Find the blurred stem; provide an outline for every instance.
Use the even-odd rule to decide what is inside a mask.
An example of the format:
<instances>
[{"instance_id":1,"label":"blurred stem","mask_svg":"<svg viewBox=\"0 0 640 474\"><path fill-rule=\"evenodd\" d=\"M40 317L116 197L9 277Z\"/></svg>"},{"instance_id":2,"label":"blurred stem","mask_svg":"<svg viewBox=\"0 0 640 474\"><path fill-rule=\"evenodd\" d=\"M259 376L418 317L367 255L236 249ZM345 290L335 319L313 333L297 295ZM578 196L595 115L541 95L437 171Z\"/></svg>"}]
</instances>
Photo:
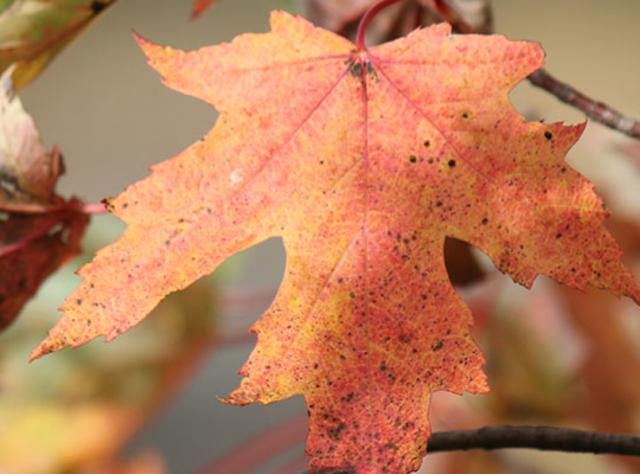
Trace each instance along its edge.
<instances>
[{"instance_id":1,"label":"blurred stem","mask_svg":"<svg viewBox=\"0 0 640 474\"><path fill-rule=\"evenodd\" d=\"M362 18L359 24L356 36L356 45L359 50L362 51L367 50L365 42L366 29L375 16L384 9L402 0L380 0L369 8Z\"/></svg>"},{"instance_id":2,"label":"blurred stem","mask_svg":"<svg viewBox=\"0 0 640 474\"><path fill-rule=\"evenodd\" d=\"M200 470L198 474L220 474L252 472L274 457L287 451L297 444L303 442L307 431L307 415L297 416L270 427L241 444L206 467Z\"/></svg>"},{"instance_id":3,"label":"blurred stem","mask_svg":"<svg viewBox=\"0 0 640 474\"><path fill-rule=\"evenodd\" d=\"M97 214L106 213L107 211L106 207L103 203L99 202L101 203L85 203L82 207L82 212L86 214Z\"/></svg>"}]
</instances>

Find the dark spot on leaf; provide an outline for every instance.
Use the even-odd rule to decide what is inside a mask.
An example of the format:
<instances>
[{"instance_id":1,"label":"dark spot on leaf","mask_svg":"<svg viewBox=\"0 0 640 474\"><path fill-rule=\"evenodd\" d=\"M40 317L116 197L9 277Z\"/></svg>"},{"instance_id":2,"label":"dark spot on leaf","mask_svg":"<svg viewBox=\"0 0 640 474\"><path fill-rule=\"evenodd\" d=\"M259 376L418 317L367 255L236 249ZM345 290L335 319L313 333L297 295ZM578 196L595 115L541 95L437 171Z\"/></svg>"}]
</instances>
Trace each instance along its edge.
<instances>
[{"instance_id":1,"label":"dark spot on leaf","mask_svg":"<svg viewBox=\"0 0 640 474\"><path fill-rule=\"evenodd\" d=\"M452 168L456 166L456 161L452 159L448 161L448 165L451 169Z\"/></svg>"},{"instance_id":2,"label":"dark spot on leaf","mask_svg":"<svg viewBox=\"0 0 640 474\"><path fill-rule=\"evenodd\" d=\"M425 148L429 148L430 146L430 140L425 140L424 142L424 146Z\"/></svg>"},{"instance_id":3,"label":"dark spot on leaf","mask_svg":"<svg viewBox=\"0 0 640 474\"><path fill-rule=\"evenodd\" d=\"M482 223L483 225L487 225L489 221L487 217L486 217L482 219Z\"/></svg>"},{"instance_id":4,"label":"dark spot on leaf","mask_svg":"<svg viewBox=\"0 0 640 474\"><path fill-rule=\"evenodd\" d=\"M402 427L403 431L406 431L415 427L415 423L413 422L405 422Z\"/></svg>"},{"instance_id":5,"label":"dark spot on leaf","mask_svg":"<svg viewBox=\"0 0 640 474\"><path fill-rule=\"evenodd\" d=\"M417 161L417 157L414 155L410 155L409 160L412 163L416 163Z\"/></svg>"},{"instance_id":6,"label":"dark spot on leaf","mask_svg":"<svg viewBox=\"0 0 640 474\"><path fill-rule=\"evenodd\" d=\"M443 341L441 340L439 340L431 346L432 350L435 352L436 352L442 349L444 345Z\"/></svg>"},{"instance_id":7,"label":"dark spot on leaf","mask_svg":"<svg viewBox=\"0 0 640 474\"><path fill-rule=\"evenodd\" d=\"M352 76L361 77L362 73L362 67L360 62L354 62L351 67L349 71Z\"/></svg>"},{"instance_id":8,"label":"dark spot on leaf","mask_svg":"<svg viewBox=\"0 0 640 474\"><path fill-rule=\"evenodd\" d=\"M553 138L553 134L549 131L545 131L544 133L544 137L548 140L551 140Z\"/></svg>"},{"instance_id":9,"label":"dark spot on leaf","mask_svg":"<svg viewBox=\"0 0 640 474\"><path fill-rule=\"evenodd\" d=\"M467 112L463 112L462 114L462 118L464 119L468 119L469 118L469 114Z\"/></svg>"},{"instance_id":10,"label":"dark spot on leaf","mask_svg":"<svg viewBox=\"0 0 640 474\"><path fill-rule=\"evenodd\" d=\"M346 429L347 425L343 422L339 422L335 427L331 428L330 427L327 431L328 436L333 440L339 440L341 436L343 430Z\"/></svg>"}]
</instances>

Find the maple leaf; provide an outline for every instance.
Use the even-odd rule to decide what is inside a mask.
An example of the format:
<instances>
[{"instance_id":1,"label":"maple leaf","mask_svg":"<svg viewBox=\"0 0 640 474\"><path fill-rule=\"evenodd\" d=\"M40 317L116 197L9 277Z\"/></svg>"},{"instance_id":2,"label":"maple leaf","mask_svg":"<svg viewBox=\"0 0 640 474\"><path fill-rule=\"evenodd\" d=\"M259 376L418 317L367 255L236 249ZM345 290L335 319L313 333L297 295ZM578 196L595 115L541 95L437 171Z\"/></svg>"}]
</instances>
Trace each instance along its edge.
<instances>
[{"instance_id":1,"label":"maple leaf","mask_svg":"<svg viewBox=\"0 0 640 474\"><path fill-rule=\"evenodd\" d=\"M16 63L13 78L16 88L20 89L38 76L55 56L71 41L90 24L97 15L112 4L115 0L5 0L0 3L0 73Z\"/></svg>"},{"instance_id":2,"label":"maple leaf","mask_svg":"<svg viewBox=\"0 0 640 474\"><path fill-rule=\"evenodd\" d=\"M191 19L196 19L202 15L206 10L214 5L218 0L193 0L192 13Z\"/></svg>"},{"instance_id":3,"label":"maple leaf","mask_svg":"<svg viewBox=\"0 0 640 474\"><path fill-rule=\"evenodd\" d=\"M590 285L640 299L635 283L620 261L621 251L603 226L605 212L590 183L566 164L563 158L585 127L526 122L511 106L507 94L516 83L543 65L543 51L537 43L510 41L501 36L451 35L450 25L438 25L368 50L359 50L349 41L282 12L272 13L270 33L241 35L232 42L187 52L138 40L152 65L162 76L165 85L213 104L221 114L210 134L171 160L154 166L150 177L135 184L109 203L109 208L129 225L123 235L80 271L85 280L62 306L64 316L34 351L32 358L103 335L108 341L141 321L166 294L183 288L212 271L230 255L271 237L282 236L287 253L285 277L274 303L253 327L258 344L241 372L244 378L228 403L272 402L303 393L308 406L310 427L307 445L311 471L408 472L419 467L430 431L428 413L430 393L436 390L486 392L483 358L470 334L472 315L449 283L442 250L447 235L469 242L486 252L500 269L528 288L540 273L579 289Z\"/></svg>"},{"instance_id":4,"label":"maple leaf","mask_svg":"<svg viewBox=\"0 0 640 474\"><path fill-rule=\"evenodd\" d=\"M2 87L0 91L0 330L6 328L15 318L26 301L32 297L43 281L63 263L79 251L79 244L89 219L82 211L82 203L75 199L66 201L55 194L55 185L63 170L62 158L57 148L47 151L42 143L32 118L25 112L19 99L12 96L12 86L10 78L12 67L2 75Z\"/></svg>"}]
</instances>

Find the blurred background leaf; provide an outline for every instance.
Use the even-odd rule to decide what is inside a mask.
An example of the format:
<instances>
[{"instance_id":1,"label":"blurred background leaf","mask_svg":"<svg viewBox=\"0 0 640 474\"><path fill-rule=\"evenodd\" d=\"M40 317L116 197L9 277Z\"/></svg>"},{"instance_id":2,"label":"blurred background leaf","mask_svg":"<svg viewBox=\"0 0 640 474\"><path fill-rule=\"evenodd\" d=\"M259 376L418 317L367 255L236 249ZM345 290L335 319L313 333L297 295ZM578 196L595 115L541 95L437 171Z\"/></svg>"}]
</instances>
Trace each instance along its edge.
<instances>
[{"instance_id":1,"label":"blurred background leaf","mask_svg":"<svg viewBox=\"0 0 640 474\"><path fill-rule=\"evenodd\" d=\"M0 0L0 74L15 62L16 67L13 73L13 79L17 89L22 88L38 76L54 57L71 41L89 25L101 12L112 4L116 0Z\"/></svg>"}]
</instances>

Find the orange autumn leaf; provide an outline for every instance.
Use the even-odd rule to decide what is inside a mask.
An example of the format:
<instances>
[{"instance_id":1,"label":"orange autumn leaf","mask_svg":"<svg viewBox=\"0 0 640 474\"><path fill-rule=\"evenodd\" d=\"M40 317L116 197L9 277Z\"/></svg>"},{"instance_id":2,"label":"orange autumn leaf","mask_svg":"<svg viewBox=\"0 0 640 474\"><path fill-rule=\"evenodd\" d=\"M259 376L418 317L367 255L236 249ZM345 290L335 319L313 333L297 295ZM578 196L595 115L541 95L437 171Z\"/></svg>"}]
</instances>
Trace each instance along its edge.
<instances>
[{"instance_id":1,"label":"orange autumn leaf","mask_svg":"<svg viewBox=\"0 0 640 474\"><path fill-rule=\"evenodd\" d=\"M528 288L540 273L579 289L591 285L640 300L640 292L619 259L621 251L602 224L606 214L590 183L567 165L563 158L585 127L527 122L511 107L507 94L515 84L543 65L543 51L537 43L509 41L503 36L451 35L447 24L419 30L404 38L361 52L350 41L282 12L274 12L271 33L242 35L232 42L188 52L138 41L167 86L213 104L221 114L212 132L173 159L155 166L152 174L109 202L110 210L129 224L125 233L79 272L85 280L61 307L65 315L33 353L33 359L67 346L75 347L102 334L108 341L140 322L163 297L208 274L229 256L274 236L282 236L287 252L287 269L276 300L252 329L258 336L257 347L242 370L243 382L229 397L228 403L269 403L302 393L310 413L307 446L312 473L335 469L358 473L409 472L419 467L430 432L428 416L430 394L436 390L482 392L488 390L482 367L484 360L470 334L471 314L450 284L442 253L446 236L470 242L491 257L498 267Z\"/></svg>"},{"instance_id":2,"label":"orange autumn leaf","mask_svg":"<svg viewBox=\"0 0 640 474\"><path fill-rule=\"evenodd\" d=\"M214 5L218 0L194 0L192 8L192 14L191 18L196 19L203 14L206 10Z\"/></svg>"}]
</instances>

